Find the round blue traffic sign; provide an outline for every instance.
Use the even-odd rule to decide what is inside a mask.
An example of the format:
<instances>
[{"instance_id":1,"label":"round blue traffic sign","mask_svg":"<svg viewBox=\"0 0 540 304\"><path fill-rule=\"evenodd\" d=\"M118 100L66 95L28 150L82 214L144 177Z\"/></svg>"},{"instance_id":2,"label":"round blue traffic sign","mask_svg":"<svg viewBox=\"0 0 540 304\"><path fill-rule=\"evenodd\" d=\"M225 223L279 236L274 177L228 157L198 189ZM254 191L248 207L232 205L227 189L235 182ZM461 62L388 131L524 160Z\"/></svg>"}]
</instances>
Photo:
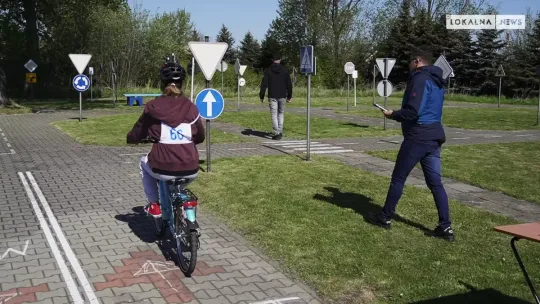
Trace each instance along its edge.
<instances>
[{"instance_id":1,"label":"round blue traffic sign","mask_svg":"<svg viewBox=\"0 0 540 304\"><path fill-rule=\"evenodd\" d=\"M83 74L79 74L73 78L73 85L76 90L80 92L87 91L90 86L90 82L89 78L85 75Z\"/></svg>"},{"instance_id":2,"label":"round blue traffic sign","mask_svg":"<svg viewBox=\"0 0 540 304\"><path fill-rule=\"evenodd\" d=\"M214 89L205 89L198 93L195 100L195 103L200 113L201 117L208 119L214 119L220 116L224 109L224 101L223 97L220 92Z\"/></svg>"}]
</instances>

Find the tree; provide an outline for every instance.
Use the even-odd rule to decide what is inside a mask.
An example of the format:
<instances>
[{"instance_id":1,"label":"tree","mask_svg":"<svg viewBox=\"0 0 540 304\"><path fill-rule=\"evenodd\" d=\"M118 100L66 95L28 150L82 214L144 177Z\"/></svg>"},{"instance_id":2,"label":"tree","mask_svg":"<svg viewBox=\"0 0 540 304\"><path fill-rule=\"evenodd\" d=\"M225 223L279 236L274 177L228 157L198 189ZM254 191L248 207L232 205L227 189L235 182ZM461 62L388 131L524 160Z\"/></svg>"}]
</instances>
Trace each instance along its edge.
<instances>
[{"instance_id":1,"label":"tree","mask_svg":"<svg viewBox=\"0 0 540 304\"><path fill-rule=\"evenodd\" d=\"M263 69L268 68L272 63L272 56L277 52L281 52L281 48L279 42L275 39L270 30L266 33L261 45L261 50L260 55L259 62L258 66Z\"/></svg>"},{"instance_id":2,"label":"tree","mask_svg":"<svg viewBox=\"0 0 540 304\"><path fill-rule=\"evenodd\" d=\"M6 76L2 67L0 65L0 107L4 107L8 105L7 86L6 80Z\"/></svg>"},{"instance_id":3,"label":"tree","mask_svg":"<svg viewBox=\"0 0 540 304\"><path fill-rule=\"evenodd\" d=\"M481 30L477 36L477 56L475 62L477 69L475 69L475 77L472 78L472 82L478 94L497 94L498 86L495 75L498 67L503 62L501 50L505 43L501 39L502 30Z\"/></svg>"},{"instance_id":4,"label":"tree","mask_svg":"<svg viewBox=\"0 0 540 304\"><path fill-rule=\"evenodd\" d=\"M243 39L240 43L239 58L242 64L247 65L253 68L259 68L259 62L261 47L258 41L254 38L252 34L248 31L245 35Z\"/></svg>"},{"instance_id":5,"label":"tree","mask_svg":"<svg viewBox=\"0 0 540 304\"><path fill-rule=\"evenodd\" d=\"M235 52L234 48L235 40L230 32L227 27L223 24L222 23L222 27L219 33L216 38L217 43L218 42L224 42L228 44L228 48L223 58L223 61L230 63L234 63L235 61Z\"/></svg>"}]
</instances>

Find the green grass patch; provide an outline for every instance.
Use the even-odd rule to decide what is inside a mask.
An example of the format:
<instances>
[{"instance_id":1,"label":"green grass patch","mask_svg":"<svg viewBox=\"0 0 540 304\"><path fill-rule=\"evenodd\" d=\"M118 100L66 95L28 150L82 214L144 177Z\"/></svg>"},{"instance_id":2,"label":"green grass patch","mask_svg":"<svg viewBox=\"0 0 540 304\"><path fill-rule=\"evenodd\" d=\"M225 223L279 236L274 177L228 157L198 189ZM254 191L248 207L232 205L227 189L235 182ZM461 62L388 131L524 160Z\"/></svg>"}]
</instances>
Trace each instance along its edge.
<instances>
[{"instance_id":1,"label":"green grass patch","mask_svg":"<svg viewBox=\"0 0 540 304\"><path fill-rule=\"evenodd\" d=\"M395 129L385 130L381 127L376 127L358 124L350 122L346 122L312 116L310 120L312 138L339 138L362 137L370 137L391 136L401 134L400 131ZM250 111L245 112L224 112L216 121L231 123L249 129L265 132L272 132L272 122L270 112ZM305 116L286 112L284 119L284 136L288 138L305 138L307 130L307 120Z\"/></svg>"},{"instance_id":2,"label":"green grass patch","mask_svg":"<svg viewBox=\"0 0 540 304\"><path fill-rule=\"evenodd\" d=\"M457 146L445 145L441 152L442 162L442 172L444 176L460 180L490 190L502 192L517 198L540 203L540 188L537 183L540 179L540 142L518 142L520 143L485 144ZM390 160L395 161L398 151L373 151L368 154Z\"/></svg>"},{"instance_id":3,"label":"green grass patch","mask_svg":"<svg viewBox=\"0 0 540 304\"><path fill-rule=\"evenodd\" d=\"M90 145L115 146L126 146L126 134L130 131L140 115L138 112L131 114L126 114L111 116L107 116L88 119L81 122L77 120L69 120L54 122L55 126L73 138L80 143ZM211 143L242 142L248 142L252 141L251 139L217 130L213 127L211 130Z\"/></svg>"},{"instance_id":4,"label":"green grass patch","mask_svg":"<svg viewBox=\"0 0 540 304\"><path fill-rule=\"evenodd\" d=\"M537 115L537 111L534 109L512 108L445 108L443 111L443 125L447 127L452 127L468 129L483 130L517 130L536 129L540 128L536 125ZM355 114L366 117L383 118L382 112L374 107L372 110L368 109L352 109L348 111L339 110L334 112L344 114ZM387 108L398 110L399 106Z\"/></svg>"},{"instance_id":5,"label":"green grass patch","mask_svg":"<svg viewBox=\"0 0 540 304\"><path fill-rule=\"evenodd\" d=\"M451 201L450 208L457 241L453 243L425 237L422 231L412 226L434 227L437 217L431 193L426 190L407 186L398 207L398 214L409 221L395 220L393 230L387 231L366 223L362 217L370 211L377 210L383 204L389 183L389 179L324 158L314 156L312 162L306 162L294 157L261 157L213 160L212 173L203 173L191 188L201 199L201 209L216 216L261 248L266 254L279 261L287 271L316 288L323 297L343 303L407 303L430 299L443 302L443 297L468 292L467 284L479 290L494 289L505 295L529 299L530 293L509 246L510 237L494 232L491 227L514 222L506 218ZM540 277L540 268L532 266L538 263L537 247L524 241L519 246L534 281ZM444 303L489 303L479 291L478 297ZM510 303L506 298L498 297L499 303Z\"/></svg>"}]
</instances>

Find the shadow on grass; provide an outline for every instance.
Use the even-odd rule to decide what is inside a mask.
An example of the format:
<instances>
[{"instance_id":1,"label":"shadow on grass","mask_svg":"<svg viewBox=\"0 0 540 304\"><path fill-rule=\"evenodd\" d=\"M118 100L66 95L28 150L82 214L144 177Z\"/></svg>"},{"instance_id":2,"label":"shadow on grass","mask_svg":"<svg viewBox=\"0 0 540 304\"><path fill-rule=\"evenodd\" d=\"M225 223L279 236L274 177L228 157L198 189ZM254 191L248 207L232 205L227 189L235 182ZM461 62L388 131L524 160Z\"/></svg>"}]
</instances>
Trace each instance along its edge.
<instances>
[{"instance_id":1,"label":"shadow on grass","mask_svg":"<svg viewBox=\"0 0 540 304\"><path fill-rule=\"evenodd\" d=\"M132 208L133 213L118 215L114 216L117 220L128 223L129 227L136 236L142 241L146 243L155 243L157 244L166 260L173 261L178 267L178 259L175 250L176 244L172 242L172 239L168 230L164 237L160 239L157 236L154 229L152 219L145 213L143 206L140 206Z\"/></svg>"},{"instance_id":2,"label":"shadow on grass","mask_svg":"<svg viewBox=\"0 0 540 304\"><path fill-rule=\"evenodd\" d=\"M343 123L342 125L346 126L350 126L362 128L369 128L373 126L359 124L355 123L351 123L349 122L347 123Z\"/></svg>"},{"instance_id":3,"label":"shadow on grass","mask_svg":"<svg viewBox=\"0 0 540 304\"><path fill-rule=\"evenodd\" d=\"M267 139L271 139L272 135L272 133L260 131L255 130L251 129L246 129L241 132L244 135L251 136L255 136Z\"/></svg>"},{"instance_id":4,"label":"shadow on grass","mask_svg":"<svg viewBox=\"0 0 540 304\"><path fill-rule=\"evenodd\" d=\"M463 285L469 289L469 292L465 293L431 299L412 302L409 304L452 304L456 303L487 304L521 304L532 303L518 298L513 297L503 294L496 290L491 288L479 290L472 286L466 283L460 281L459 283Z\"/></svg>"},{"instance_id":5,"label":"shadow on grass","mask_svg":"<svg viewBox=\"0 0 540 304\"><path fill-rule=\"evenodd\" d=\"M327 191L331 192L331 196L326 196L319 194L314 195L314 199L325 201L340 207L354 210L357 213L363 216L364 220L369 223L367 220L369 213L381 211L381 207L377 205L369 198L361 194L346 192L341 192L338 188L332 187L324 187ZM393 220L400 222L425 232L431 230L421 224L402 217L395 213Z\"/></svg>"}]
</instances>

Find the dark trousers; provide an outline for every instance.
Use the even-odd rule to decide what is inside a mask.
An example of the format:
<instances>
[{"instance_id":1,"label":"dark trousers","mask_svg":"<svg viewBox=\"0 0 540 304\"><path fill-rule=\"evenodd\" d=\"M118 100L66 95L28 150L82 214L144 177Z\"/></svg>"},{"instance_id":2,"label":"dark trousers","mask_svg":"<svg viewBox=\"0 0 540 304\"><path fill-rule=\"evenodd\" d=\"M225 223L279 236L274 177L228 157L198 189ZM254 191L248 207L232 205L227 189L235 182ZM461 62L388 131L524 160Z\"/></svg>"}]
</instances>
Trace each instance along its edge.
<instances>
[{"instance_id":1,"label":"dark trousers","mask_svg":"<svg viewBox=\"0 0 540 304\"><path fill-rule=\"evenodd\" d=\"M392 218L399 200L402 194L406 179L414 167L420 162L424 175L427 186L431 190L438 211L439 221L439 226L444 229L451 226L447 194L442 184L441 169L441 161L440 156L441 146L436 142L424 143L405 139L400 148L392 176L391 181L382 215L388 219Z\"/></svg>"}]
</instances>

